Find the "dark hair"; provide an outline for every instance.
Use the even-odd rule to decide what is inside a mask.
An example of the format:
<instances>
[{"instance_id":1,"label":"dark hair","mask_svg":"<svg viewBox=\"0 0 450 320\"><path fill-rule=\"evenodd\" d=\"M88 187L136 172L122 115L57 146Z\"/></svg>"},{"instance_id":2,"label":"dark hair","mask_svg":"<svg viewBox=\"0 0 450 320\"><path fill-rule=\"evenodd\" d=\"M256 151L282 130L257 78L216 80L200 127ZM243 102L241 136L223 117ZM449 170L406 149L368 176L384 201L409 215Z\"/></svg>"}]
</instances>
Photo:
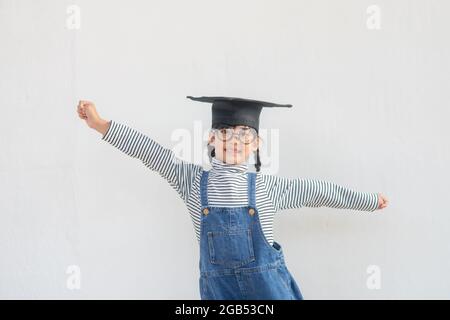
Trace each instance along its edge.
<instances>
[{"instance_id":1,"label":"dark hair","mask_svg":"<svg viewBox=\"0 0 450 320\"><path fill-rule=\"evenodd\" d=\"M256 151L256 165L255 163L256 172L259 172L260 170L261 164L259 152L259 146ZM230 128L235 126L224 124L216 124L212 126L213 129L217 129ZM212 148L211 152L210 153L210 158L215 157L215 148Z\"/></svg>"}]
</instances>

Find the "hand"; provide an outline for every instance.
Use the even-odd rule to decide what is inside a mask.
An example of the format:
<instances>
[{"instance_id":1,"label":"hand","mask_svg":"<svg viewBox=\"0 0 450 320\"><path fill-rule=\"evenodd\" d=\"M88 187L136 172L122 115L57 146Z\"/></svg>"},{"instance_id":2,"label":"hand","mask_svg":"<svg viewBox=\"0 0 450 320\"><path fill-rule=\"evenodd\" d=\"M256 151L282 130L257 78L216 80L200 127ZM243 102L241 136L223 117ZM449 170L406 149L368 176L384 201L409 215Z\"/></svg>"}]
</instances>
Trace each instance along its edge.
<instances>
[{"instance_id":1,"label":"hand","mask_svg":"<svg viewBox=\"0 0 450 320\"><path fill-rule=\"evenodd\" d=\"M380 193L378 193L378 205L377 209L382 209L386 207L387 207L388 203L388 202L387 198Z\"/></svg>"},{"instance_id":2,"label":"hand","mask_svg":"<svg viewBox=\"0 0 450 320\"><path fill-rule=\"evenodd\" d=\"M77 107L77 111L78 115L81 119L85 120L87 125L91 128L96 130L104 135L107 131L110 123L107 121L102 119L98 114L94 103L89 101L84 100L80 100Z\"/></svg>"}]
</instances>

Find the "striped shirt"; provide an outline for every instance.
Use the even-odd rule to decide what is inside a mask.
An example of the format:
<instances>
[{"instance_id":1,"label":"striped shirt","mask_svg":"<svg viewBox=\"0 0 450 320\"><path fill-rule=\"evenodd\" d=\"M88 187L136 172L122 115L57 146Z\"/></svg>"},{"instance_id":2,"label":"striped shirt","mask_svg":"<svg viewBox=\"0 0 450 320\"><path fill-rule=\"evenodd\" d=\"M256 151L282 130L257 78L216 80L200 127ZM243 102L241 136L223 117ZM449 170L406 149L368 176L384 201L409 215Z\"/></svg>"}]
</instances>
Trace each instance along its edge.
<instances>
[{"instance_id":1,"label":"striped shirt","mask_svg":"<svg viewBox=\"0 0 450 320\"><path fill-rule=\"evenodd\" d=\"M378 197L377 193L358 192L331 182L310 179L281 177L256 172L256 204L263 232L268 242L273 245L273 225L275 214L283 210L304 207L319 207L324 206L333 208L372 211L376 210L378 206ZM186 205L191 218L198 242L200 240L201 205L200 192L200 183L203 167L178 158L172 150L164 147L151 138L124 124L111 120L109 129L101 138L129 156L140 160L147 168L158 173L174 188ZM233 207L248 206L247 183L247 176L248 164L228 164L212 157L211 167L208 179L208 200L210 206Z\"/></svg>"}]
</instances>

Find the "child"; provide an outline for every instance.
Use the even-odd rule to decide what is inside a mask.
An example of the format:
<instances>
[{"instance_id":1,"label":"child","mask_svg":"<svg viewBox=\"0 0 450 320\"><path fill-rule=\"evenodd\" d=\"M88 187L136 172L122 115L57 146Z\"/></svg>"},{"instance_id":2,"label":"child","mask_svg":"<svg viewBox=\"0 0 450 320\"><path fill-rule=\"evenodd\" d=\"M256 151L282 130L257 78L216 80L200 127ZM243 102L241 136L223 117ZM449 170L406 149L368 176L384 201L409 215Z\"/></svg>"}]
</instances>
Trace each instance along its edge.
<instances>
[{"instance_id":1,"label":"child","mask_svg":"<svg viewBox=\"0 0 450 320\"><path fill-rule=\"evenodd\" d=\"M274 216L279 211L293 208L325 206L335 208L373 211L387 206L387 199L379 193L358 192L327 181L296 178L292 179L260 173L259 144L259 117L262 107L291 107L291 105L280 105L262 101L224 97L187 97L193 100L212 103L212 127L207 144L212 147L211 156L212 170L206 171L201 166L181 160L169 149L162 146L149 137L119 122L104 120L99 116L93 103L88 101L79 101L77 112L80 118L86 120L87 125L102 134L102 139L130 156L141 160L148 168L157 172L176 190L186 205L192 220L200 248L200 269L199 286L201 299L251 299L303 299L300 289L286 266L281 245L273 239L272 229ZM256 151L256 172L248 172L248 158Z\"/></svg>"}]
</instances>

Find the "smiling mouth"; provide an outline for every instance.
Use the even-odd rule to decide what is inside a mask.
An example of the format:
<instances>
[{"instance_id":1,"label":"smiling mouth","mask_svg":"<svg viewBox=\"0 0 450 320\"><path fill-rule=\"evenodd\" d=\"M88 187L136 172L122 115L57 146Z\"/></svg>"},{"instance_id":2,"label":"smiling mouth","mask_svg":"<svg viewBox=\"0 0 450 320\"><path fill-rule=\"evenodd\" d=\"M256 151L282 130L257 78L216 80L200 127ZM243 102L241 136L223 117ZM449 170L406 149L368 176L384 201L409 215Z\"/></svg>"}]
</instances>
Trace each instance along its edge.
<instances>
[{"instance_id":1,"label":"smiling mouth","mask_svg":"<svg viewBox=\"0 0 450 320\"><path fill-rule=\"evenodd\" d=\"M243 151L244 150L233 149L233 153L242 153ZM223 150L225 154L227 150L227 149L225 147Z\"/></svg>"}]
</instances>

